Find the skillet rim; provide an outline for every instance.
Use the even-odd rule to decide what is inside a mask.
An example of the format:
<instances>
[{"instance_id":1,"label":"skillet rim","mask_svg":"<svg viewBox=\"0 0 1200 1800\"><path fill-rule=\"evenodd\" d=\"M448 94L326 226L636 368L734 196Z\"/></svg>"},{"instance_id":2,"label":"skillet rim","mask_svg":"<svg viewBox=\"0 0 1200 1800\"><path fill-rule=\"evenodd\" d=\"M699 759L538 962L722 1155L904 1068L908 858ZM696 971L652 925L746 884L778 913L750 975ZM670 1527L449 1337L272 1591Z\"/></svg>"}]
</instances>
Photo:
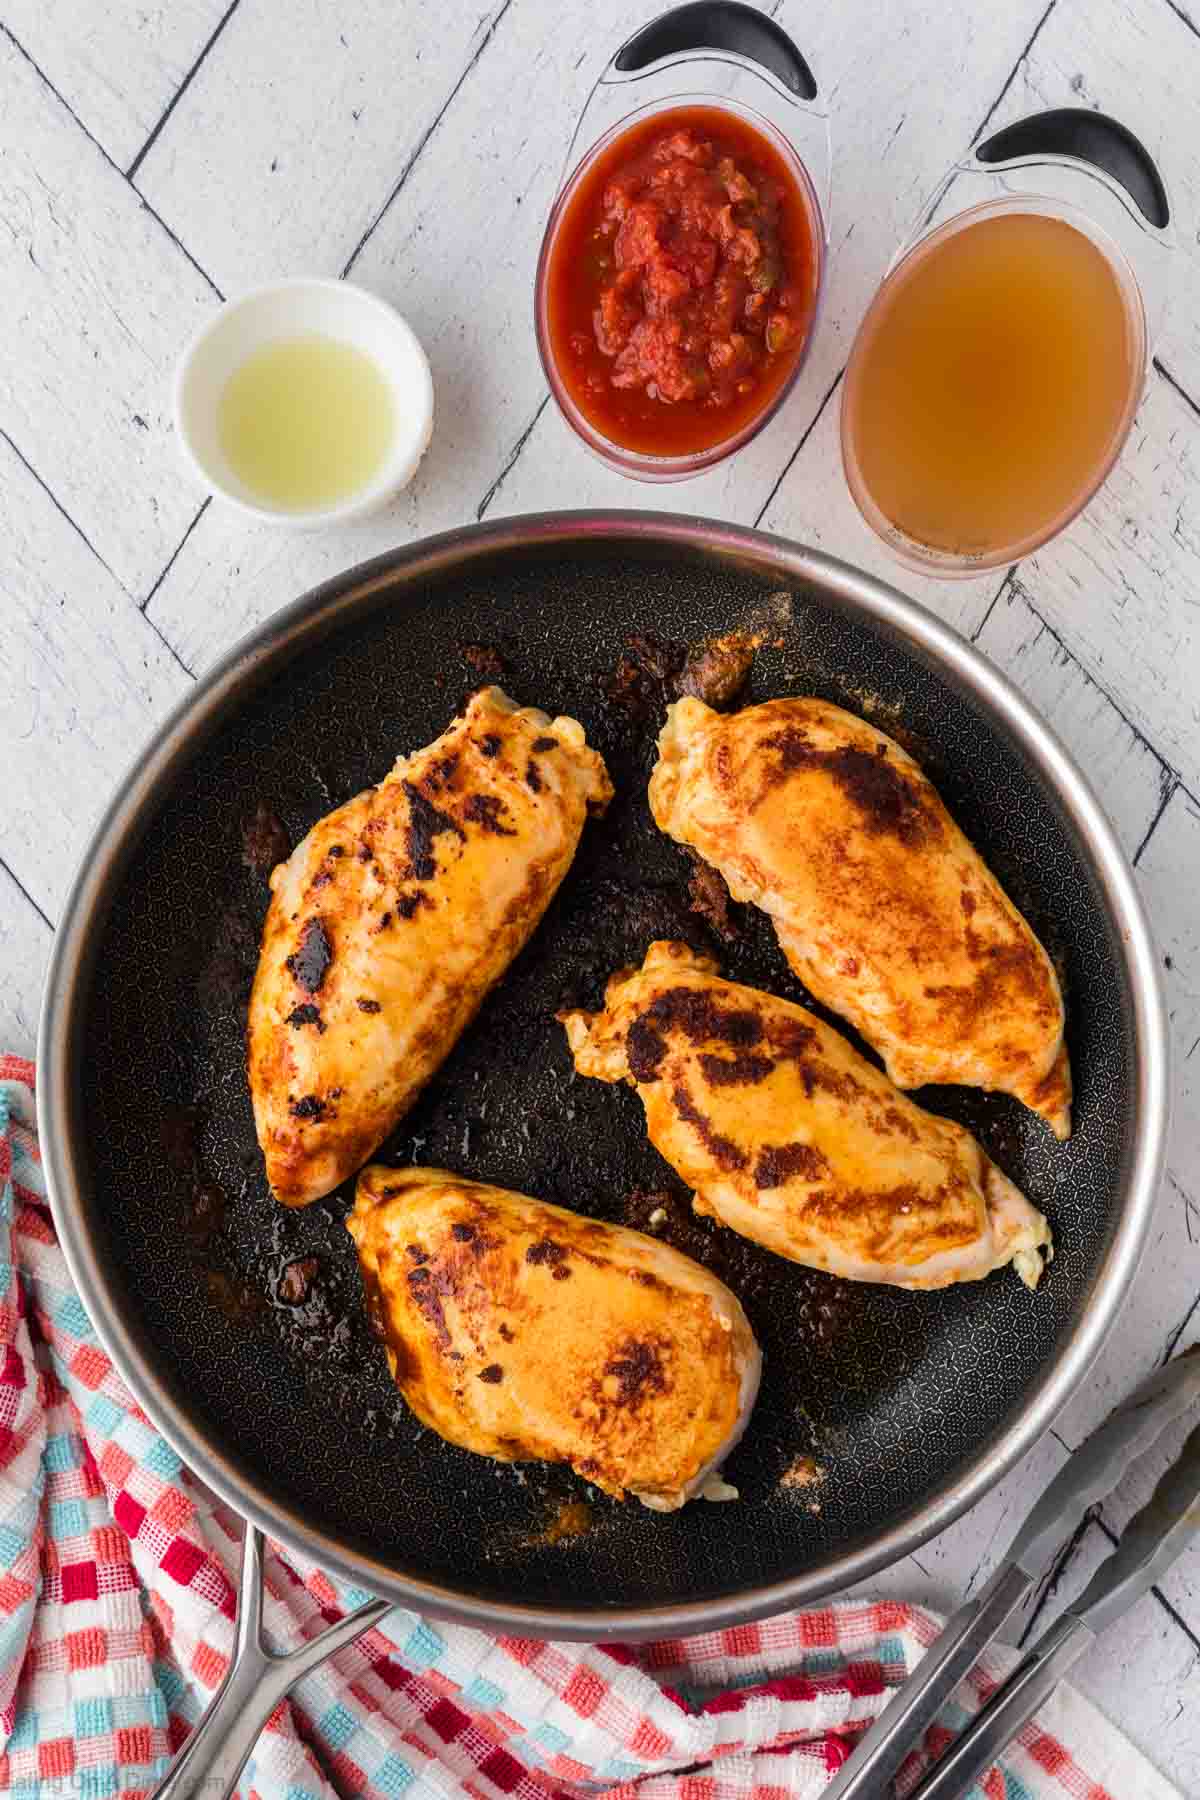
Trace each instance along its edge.
<instances>
[{"instance_id":1,"label":"skillet rim","mask_svg":"<svg viewBox=\"0 0 1200 1800\"><path fill-rule=\"evenodd\" d=\"M826 1597L897 1561L949 1525L988 1491L1035 1444L1087 1373L1120 1311L1140 1261L1159 1184L1169 1124L1169 1037L1159 961L1133 871L1090 785L1056 734L998 669L925 607L849 564L785 538L696 516L614 510L544 512L463 526L394 549L323 582L264 621L223 656L170 713L119 785L85 851L63 909L47 972L37 1046L37 1118L52 1215L73 1281L112 1363L139 1405L188 1466L241 1516L352 1584L443 1619L492 1631L576 1641L681 1636L756 1619ZM82 1107L73 1046L86 1019L93 934L156 807L180 767L243 697L293 656L299 645L368 607L379 589L441 575L489 558L547 546L569 548L608 541L671 547L769 570L783 582L803 582L825 599L902 635L978 702L1045 779L1090 857L1117 939L1132 993L1133 1109L1125 1200L1106 1254L1065 1336L1003 1429L985 1441L956 1479L855 1550L823 1559L781 1580L706 1599L659 1606L572 1607L499 1603L439 1582L404 1575L310 1524L216 1446L158 1375L125 1315L130 1311L99 1257L86 1214Z\"/></svg>"}]
</instances>

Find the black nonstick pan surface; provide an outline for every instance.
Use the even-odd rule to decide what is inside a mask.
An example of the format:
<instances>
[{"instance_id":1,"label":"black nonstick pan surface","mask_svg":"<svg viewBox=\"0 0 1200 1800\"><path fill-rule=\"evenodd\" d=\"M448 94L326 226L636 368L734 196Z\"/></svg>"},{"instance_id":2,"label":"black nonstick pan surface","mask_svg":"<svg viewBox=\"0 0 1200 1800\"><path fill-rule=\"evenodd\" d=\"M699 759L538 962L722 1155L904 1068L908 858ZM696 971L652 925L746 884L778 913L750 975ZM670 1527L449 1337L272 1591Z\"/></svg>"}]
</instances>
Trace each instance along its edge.
<instances>
[{"instance_id":1,"label":"black nonstick pan surface","mask_svg":"<svg viewBox=\"0 0 1200 1800\"><path fill-rule=\"evenodd\" d=\"M243 1512L366 1587L441 1613L548 1635L643 1634L741 1618L826 1592L914 1546L980 1494L1034 1439L1085 1369L1129 1282L1151 1205L1165 1114L1165 1037L1152 953L1130 876L1098 809L1051 735L961 640L878 583L799 547L721 526L648 515L558 515L453 533L346 574L274 619L198 689L129 779L91 847L58 938L42 1029L41 1124L60 1235L97 1326L138 1399L194 1467ZM765 1353L764 1386L750 1428L725 1470L742 1497L665 1516L610 1501L561 1468L498 1465L445 1444L408 1414L366 1325L353 1247L342 1225L353 1186L301 1212L278 1207L265 1188L244 1075L244 1019L272 851L296 843L316 819L445 729L466 691L493 676L519 701L578 716L608 762L618 795L607 817L589 824L575 864L540 929L380 1157L443 1166L603 1218L643 1226L662 1208L661 1235L712 1266L741 1296ZM668 673L688 643L741 624L777 594L780 643L759 651L745 698L814 693L869 715L909 745L1061 966L1077 1089L1074 1136L1063 1146L1015 1103L966 1090L924 1089L919 1102L963 1121L1053 1222L1058 1252L1036 1294L1009 1272L933 1295L853 1285L797 1268L690 1214L684 1189L647 1141L636 1095L575 1077L556 1009L599 1002L606 977L662 936L715 949L728 975L809 1003L758 914L734 907L735 939L722 941L690 906L688 859L653 827L644 798Z\"/></svg>"}]
</instances>

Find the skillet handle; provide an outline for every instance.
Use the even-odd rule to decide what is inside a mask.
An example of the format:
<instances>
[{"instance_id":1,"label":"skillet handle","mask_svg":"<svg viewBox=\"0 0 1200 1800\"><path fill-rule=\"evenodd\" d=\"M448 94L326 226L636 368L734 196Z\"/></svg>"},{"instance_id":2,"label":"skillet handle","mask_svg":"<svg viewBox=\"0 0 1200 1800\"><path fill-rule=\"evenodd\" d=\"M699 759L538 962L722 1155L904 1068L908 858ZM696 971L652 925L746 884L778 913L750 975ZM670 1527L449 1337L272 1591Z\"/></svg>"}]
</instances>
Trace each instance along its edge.
<instances>
[{"instance_id":1,"label":"skillet handle","mask_svg":"<svg viewBox=\"0 0 1200 1800\"><path fill-rule=\"evenodd\" d=\"M248 1523L244 1541L235 1651L227 1674L206 1712L161 1782L152 1792L152 1800L228 1800L272 1712L299 1678L358 1637L390 1609L390 1602L378 1598L369 1602L293 1652L276 1656L263 1647L261 1635L263 1591L263 1540L259 1531Z\"/></svg>"}]
</instances>

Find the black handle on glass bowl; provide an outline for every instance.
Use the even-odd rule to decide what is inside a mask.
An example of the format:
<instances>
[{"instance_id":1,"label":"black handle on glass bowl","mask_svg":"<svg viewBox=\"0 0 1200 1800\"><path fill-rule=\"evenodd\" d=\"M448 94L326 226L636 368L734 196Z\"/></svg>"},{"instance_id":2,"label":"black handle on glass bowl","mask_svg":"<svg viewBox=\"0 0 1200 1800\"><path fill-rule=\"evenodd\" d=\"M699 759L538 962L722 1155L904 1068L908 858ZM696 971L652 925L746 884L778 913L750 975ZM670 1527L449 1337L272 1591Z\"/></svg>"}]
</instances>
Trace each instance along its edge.
<instances>
[{"instance_id":1,"label":"black handle on glass bowl","mask_svg":"<svg viewBox=\"0 0 1200 1800\"><path fill-rule=\"evenodd\" d=\"M738 0L691 0L647 24L626 41L612 62L621 73L636 72L668 56L709 49L725 51L758 63L800 99L811 101L817 97L817 86L809 66L788 35L773 20Z\"/></svg>"},{"instance_id":2,"label":"black handle on glass bowl","mask_svg":"<svg viewBox=\"0 0 1200 1800\"><path fill-rule=\"evenodd\" d=\"M1154 161L1140 141L1125 125L1105 114L1081 108L1060 108L1037 114L1003 128L975 149L976 160L991 165L1029 156L1048 155L1069 156L1100 169L1123 187L1150 225L1162 230L1169 224L1170 214L1165 185Z\"/></svg>"}]
</instances>

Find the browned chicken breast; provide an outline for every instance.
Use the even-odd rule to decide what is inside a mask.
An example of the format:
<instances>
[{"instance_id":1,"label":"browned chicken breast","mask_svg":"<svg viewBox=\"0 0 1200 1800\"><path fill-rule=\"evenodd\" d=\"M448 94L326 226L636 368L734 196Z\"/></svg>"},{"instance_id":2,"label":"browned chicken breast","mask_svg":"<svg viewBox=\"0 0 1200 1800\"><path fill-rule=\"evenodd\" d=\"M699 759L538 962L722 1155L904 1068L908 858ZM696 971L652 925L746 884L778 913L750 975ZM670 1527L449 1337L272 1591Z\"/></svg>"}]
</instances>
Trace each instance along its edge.
<instances>
[{"instance_id":1,"label":"browned chicken breast","mask_svg":"<svg viewBox=\"0 0 1200 1800\"><path fill-rule=\"evenodd\" d=\"M734 1494L714 1473L741 1435L757 1393L761 1358L747 1319L734 1295L691 1259L643 1234L579 1217L560 1208L434 1169L370 1167L362 1171L348 1228L357 1246L373 1326L383 1341L394 1378L416 1416L450 1442L501 1461L538 1460L569 1463L586 1480L619 1499L630 1493L655 1510L674 1510L700 1491L718 1499Z\"/></svg>"},{"instance_id":2,"label":"browned chicken breast","mask_svg":"<svg viewBox=\"0 0 1200 1800\"><path fill-rule=\"evenodd\" d=\"M1011 1261L1029 1287L1037 1284L1051 1241L1048 1225L963 1127L917 1108L831 1028L799 1006L717 977L715 962L680 943L654 943L641 970L621 970L608 984L604 1012L561 1014L579 1073L638 1087L651 1142L695 1191L694 1207L784 1257L849 1279L931 1289L982 1277Z\"/></svg>"},{"instance_id":3,"label":"browned chicken breast","mask_svg":"<svg viewBox=\"0 0 1200 1800\"><path fill-rule=\"evenodd\" d=\"M890 1077L902 1089L933 1083L964 1084L1011 1094L1045 1119L1057 1137L1070 1135L1071 1074L1064 1039L1064 1007L1056 972L1037 938L955 823L917 764L897 743L859 718L819 699L779 699L722 717L694 698L670 708L649 788L650 808L659 827L720 871L735 899L753 902L770 916L788 963L814 996L849 1020L884 1059Z\"/></svg>"},{"instance_id":4,"label":"browned chicken breast","mask_svg":"<svg viewBox=\"0 0 1200 1800\"><path fill-rule=\"evenodd\" d=\"M588 812L604 809L612 794L606 768L577 722L515 705L495 687L481 690L435 744L399 760L386 779L322 819L271 876L272 891L249 1009L247 1071L268 1181L280 1201L301 1206L327 1194L366 1161L437 1069L489 991L531 935L571 864Z\"/></svg>"}]
</instances>

